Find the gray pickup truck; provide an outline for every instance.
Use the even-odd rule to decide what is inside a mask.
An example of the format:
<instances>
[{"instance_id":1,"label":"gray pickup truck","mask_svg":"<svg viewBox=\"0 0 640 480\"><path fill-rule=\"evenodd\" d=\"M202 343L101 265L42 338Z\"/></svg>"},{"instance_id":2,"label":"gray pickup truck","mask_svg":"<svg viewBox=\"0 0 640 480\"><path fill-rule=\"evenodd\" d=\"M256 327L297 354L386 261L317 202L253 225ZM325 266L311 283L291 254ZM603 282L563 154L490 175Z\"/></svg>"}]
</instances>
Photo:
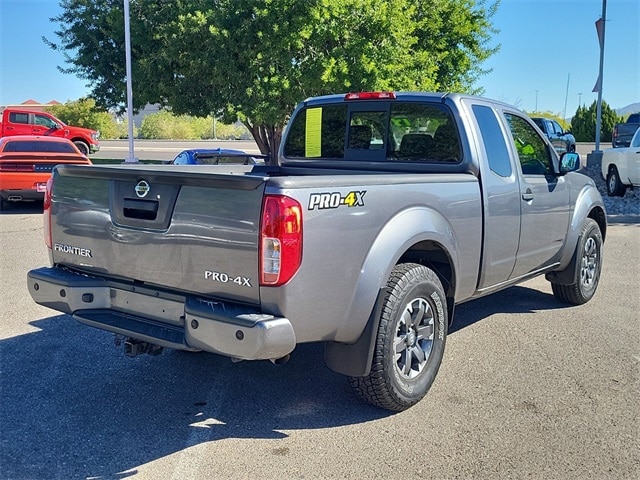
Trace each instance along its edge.
<instances>
[{"instance_id":1,"label":"gray pickup truck","mask_svg":"<svg viewBox=\"0 0 640 480\"><path fill-rule=\"evenodd\" d=\"M285 131L276 164L239 166L62 166L56 169L47 189L44 207L44 233L52 265L28 272L28 289L36 303L70 314L81 323L112 332L125 341L125 354L158 353L164 348L211 351L238 360L266 359L282 364L300 343L324 342L326 366L349 377L357 395L373 404L396 412L410 407L424 396L437 375L456 304L495 292L544 273L559 301L579 305L591 300L598 286L607 224L603 202L591 179L576 172L580 164L578 153L558 154L526 115L511 106L478 97L455 94L366 92L309 98L296 108Z\"/></svg>"},{"instance_id":2,"label":"gray pickup truck","mask_svg":"<svg viewBox=\"0 0 640 480\"><path fill-rule=\"evenodd\" d=\"M575 138L571 133L564 131L564 130L557 121L541 117L531 117L534 122L547 137L558 154L565 152L575 152L576 148L576 142Z\"/></svg>"}]
</instances>

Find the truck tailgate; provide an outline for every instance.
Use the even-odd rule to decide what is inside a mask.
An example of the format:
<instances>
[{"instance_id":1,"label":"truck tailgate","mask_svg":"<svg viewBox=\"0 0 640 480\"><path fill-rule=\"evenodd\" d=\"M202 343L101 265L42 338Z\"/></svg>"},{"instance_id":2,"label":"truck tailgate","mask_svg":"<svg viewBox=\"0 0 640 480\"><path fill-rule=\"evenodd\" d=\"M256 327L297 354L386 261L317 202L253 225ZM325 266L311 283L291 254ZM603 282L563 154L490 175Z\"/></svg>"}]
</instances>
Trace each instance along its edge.
<instances>
[{"instance_id":1,"label":"truck tailgate","mask_svg":"<svg viewBox=\"0 0 640 480\"><path fill-rule=\"evenodd\" d=\"M142 284L254 304L259 303L258 244L262 200L266 177L248 174L252 167L189 167L145 165L143 170L130 166L58 167L54 172L51 209L52 257L53 262L112 279L121 279Z\"/></svg>"}]
</instances>

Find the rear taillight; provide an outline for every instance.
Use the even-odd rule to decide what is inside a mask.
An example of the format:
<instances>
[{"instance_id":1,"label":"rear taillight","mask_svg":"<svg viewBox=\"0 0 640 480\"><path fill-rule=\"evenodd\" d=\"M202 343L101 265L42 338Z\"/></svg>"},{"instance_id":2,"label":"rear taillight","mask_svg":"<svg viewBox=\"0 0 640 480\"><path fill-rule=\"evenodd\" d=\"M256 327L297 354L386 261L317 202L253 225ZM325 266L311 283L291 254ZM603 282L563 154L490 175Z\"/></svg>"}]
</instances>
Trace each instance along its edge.
<instances>
[{"instance_id":1,"label":"rear taillight","mask_svg":"<svg viewBox=\"0 0 640 480\"><path fill-rule=\"evenodd\" d=\"M35 166L32 164L12 164L6 163L4 164L0 164L0 171L7 172L31 172L35 171Z\"/></svg>"},{"instance_id":2,"label":"rear taillight","mask_svg":"<svg viewBox=\"0 0 640 480\"><path fill-rule=\"evenodd\" d=\"M50 250L52 247L51 224L51 203L52 197L53 177L50 177L46 184L46 188L44 196L43 207L43 224L44 240L46 245Z\"/></svg>"},{"instance_id":3,"label":"rear taillight","mask_svg":"<svg viewBox=\"0 0 640 480\"><path fill-rule=\"evenodd\" d=\"M297 271L301 263L302 257L302 209L300 204L290 197L278 195L266 195L263 203L260 233L260 285L265 286L280 286L289 281Z\"/></svg>"}]
</instances>

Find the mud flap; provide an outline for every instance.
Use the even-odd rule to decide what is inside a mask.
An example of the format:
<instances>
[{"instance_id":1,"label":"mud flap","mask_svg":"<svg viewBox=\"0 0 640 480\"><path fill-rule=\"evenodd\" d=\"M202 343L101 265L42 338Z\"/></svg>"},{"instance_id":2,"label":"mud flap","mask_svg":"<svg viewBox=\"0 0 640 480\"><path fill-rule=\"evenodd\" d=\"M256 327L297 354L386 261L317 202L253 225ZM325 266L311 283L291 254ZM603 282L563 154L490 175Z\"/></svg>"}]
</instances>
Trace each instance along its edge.
<instances>
[{"instance_id":1,"label":"mud flap","mask_svg":"<svg viewBox=\"0 0 640 480\"><path fill-rule=\"evenodd\" d=\"M385 287L379 291L373 311L359 339L354 344L348 344L336 342L326 342L324 350L324 361L326 366L337 373L355 377L368 375L370 371L380 318L386 294L388 289Z\"/></svg>"}]
</instances>

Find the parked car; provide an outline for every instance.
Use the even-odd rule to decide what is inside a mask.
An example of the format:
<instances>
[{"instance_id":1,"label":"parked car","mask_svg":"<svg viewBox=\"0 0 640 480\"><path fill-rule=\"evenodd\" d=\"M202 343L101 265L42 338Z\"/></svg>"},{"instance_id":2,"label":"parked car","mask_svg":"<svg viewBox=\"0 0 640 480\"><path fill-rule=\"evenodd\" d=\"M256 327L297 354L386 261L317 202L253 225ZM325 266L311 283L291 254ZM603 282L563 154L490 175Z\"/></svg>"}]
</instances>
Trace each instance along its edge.
<instances>
[{"instance_id":1,"label":"parked car","mask_svg":"<svg viewBox=\"0 0 640 480\"><path fill-rule=\"evenodd\" d=\"M559 123L554 120L540 117L533 117L532 120L548 138L554 148L559 154L565 152L575 152L576 146L575 137L570 133L563 130Z\"/></svg>"},{"instance_id":2,"label":"parked car","mask_svg":"<svg viewBox=\"0 0 640 480\"><path fill-rule=\"evenodd\" d=\"M78 164L91 165L92 163L85 155L80 152L74 143L67 139L55 137L27 136L8 136L0 139L0 207L4 207L5 201L13 202L39 200L43 199L47 181L50 177L54 166L61 164Z\"/></svg>"},{"instance_id":3,"label":"parked car","mask_svg":"<svg viewBox=\"0 0 640 480\"><path fill-rule=\"evenodd\" d=\"M607 192L609 196L624 196L625 192L628 187L640 187L640 128L638 128L633 136L629 147L615 148L610 148L603 151L601 170L602 177L606 180Z\"/></svg>"},{"instance_id":4,"label":"parked car","mask_svg":"<svg viewBox=\"0 0 640 480\"><path fill-rule=\"evenodd\" d=\"M50 136L69 139L73 142L83 155L88 155L96 152L100 149L99 140L99 132L95 130L79 127L67 125L56 117L46 112L35 112L27 110L21 110L10 108L6 108L2 113L0 128L0 137L22 135L33 135Z\"/></svg>"},{"instance_id":5,"label":"parked car","mask_svg":"<svg viewBox=\"0 0 640 480\"><path fill-rule=\"evenodd\" d=\"M252 165L264 164L266 156L249 154L241 150L231 149L216 148L214 149L189 149L181 152L169 163L175 165L210 165L229 164Z\"/></svg>"},{"instance_id":6,"label":"parked car","mask_svg":"<svg viewBox=\"0 0 640 480\"><path fill-rule=\"evenodd\" d=\"M633 113L627 118L626 122L617 124L614 127L612 135L612 146L615 148L622 148L630 146L632 137L638 128L640 128L640 113Z\"/></svg>"}]
</instances>

